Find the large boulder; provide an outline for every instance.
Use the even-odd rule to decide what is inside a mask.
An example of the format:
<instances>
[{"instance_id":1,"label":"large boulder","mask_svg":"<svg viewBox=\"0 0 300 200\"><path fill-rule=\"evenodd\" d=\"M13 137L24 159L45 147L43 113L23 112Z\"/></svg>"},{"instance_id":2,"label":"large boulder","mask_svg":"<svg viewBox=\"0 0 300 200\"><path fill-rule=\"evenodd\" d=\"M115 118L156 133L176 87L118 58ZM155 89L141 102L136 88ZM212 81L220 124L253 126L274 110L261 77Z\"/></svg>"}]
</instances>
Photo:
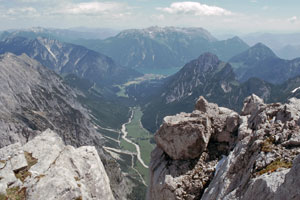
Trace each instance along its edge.
<instances>
[{"instance_id":1,"label":"large boulder","mask_svg":"<svg viewBox=\"0 0 300 200\"><path fill-rule=\"evenodd\" d=\"M219 107L215 104L207 102L205 98L201 96L196 103L196 110L191 113L181 113L174 116L168 116L164 118L162 125L155 135L155 139L158 147L164 150L172 159L177 160L195 159L201 155L203 151L207 148L210 138L217 143L228 143L228 149L234 141L236 139L234 134L237 130L239 123L239 115L235 112L227 108Z\"/></svg>"},{"instance_id":2,"label":"large boulder","mask_svg":"<svg viewBox=\"0 0 300 200\"><path fill-rule=\"evenodd\" d=\"M171 158L175 160L180 160L193 159L200 156L201 154L206 148L212 132L211 121L207 115L201 115L181 113L175 116L169 116L164 118L163 124L155 135L155 139L158 146L164 150Z\"/></svg>"}]
</instances>

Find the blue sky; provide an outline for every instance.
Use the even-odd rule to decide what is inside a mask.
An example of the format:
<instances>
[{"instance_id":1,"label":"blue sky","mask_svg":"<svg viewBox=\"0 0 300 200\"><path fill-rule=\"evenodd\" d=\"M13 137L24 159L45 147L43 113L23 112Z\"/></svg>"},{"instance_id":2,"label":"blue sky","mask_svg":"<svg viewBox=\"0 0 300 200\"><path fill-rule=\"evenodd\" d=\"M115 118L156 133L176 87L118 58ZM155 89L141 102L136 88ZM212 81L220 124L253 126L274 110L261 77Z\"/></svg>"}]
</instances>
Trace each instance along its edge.
<instances>
[{"instance_id":1,"label":"blue sky","mask_svg":"<svg viewBox=\"0 0 300 200\"><path fill-rule=\"evenodd\" d=\"M15 28L27 28L35 26L62 28L76 27L83 26L95 28L100 27L120 29L131 28L142 28L155 25L164 26L202 27L214 32L233 33L262 32L300 32L300 0L213 0L183 1L161 0L65 0L0 0L0 30Z\"/></svg>"}]
</instances>

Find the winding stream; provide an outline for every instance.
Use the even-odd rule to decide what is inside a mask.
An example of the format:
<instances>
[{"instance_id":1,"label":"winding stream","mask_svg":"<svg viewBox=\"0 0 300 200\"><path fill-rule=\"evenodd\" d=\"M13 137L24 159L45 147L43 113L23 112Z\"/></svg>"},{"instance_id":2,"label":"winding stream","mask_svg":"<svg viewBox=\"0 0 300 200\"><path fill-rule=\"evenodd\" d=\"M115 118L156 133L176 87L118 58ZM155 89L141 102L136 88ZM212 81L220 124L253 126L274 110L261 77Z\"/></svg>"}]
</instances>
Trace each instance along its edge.
<instances>
[{"instance_id":1,"label":"winding stream","mask_svg":"<svg viewBox=\"0 0 300 200\"><path fill-rule=\"evenodd\" d=\"M137 158L139 161L143 166L143 167L148 168L149 168L149 166L145 164L141 157L141 154L139 145L138 145L132 141L127 138L128 133L126 129L126 125L130 124L132 120L134 115L134 111L132 109L131 114L131 115L128 122L124 123L122 126L121 132L123 133L122 135L122 139L123 139L127 142L134 145L136 148L137 154Z\"/></svg>"}]
</instances>

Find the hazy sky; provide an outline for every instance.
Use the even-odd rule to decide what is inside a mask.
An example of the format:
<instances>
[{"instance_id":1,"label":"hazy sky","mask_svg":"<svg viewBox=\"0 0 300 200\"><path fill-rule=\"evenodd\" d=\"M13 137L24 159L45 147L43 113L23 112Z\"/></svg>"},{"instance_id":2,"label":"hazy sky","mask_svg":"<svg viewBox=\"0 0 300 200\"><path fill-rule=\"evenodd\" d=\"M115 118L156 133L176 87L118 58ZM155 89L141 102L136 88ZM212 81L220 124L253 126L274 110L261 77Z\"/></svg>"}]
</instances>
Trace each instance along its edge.
<instances>
[{"instance_id":1,"label":"hazy sky","mask_svg":"<svg viewBox=\"0 0 300 200\"><path fill-rule=\"evenodd\" d=\"M284 32L300 32L300 0L211 0L189 1L155 0L83 0L0 0L0 30L15 28L26 28L35 26L64 28L84 26L87 27L101 27L121 29L128 28L140 28L154 25L163 26L188 26L202 27L212 31L235 32L256 32L261 31Z\"/></svg>"}]
</instances>

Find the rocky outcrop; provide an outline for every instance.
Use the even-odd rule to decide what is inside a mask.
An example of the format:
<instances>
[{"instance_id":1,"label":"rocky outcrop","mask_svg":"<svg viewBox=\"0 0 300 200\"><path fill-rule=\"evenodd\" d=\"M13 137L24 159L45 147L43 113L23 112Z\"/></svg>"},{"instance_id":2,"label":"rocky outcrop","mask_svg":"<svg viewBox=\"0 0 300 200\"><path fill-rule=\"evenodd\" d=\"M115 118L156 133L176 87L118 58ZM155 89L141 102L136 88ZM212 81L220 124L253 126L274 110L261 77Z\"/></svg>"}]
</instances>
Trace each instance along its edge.
<instances>
[{"instance_id":1,"label":"rocky outcrop","mask_svg":"<svg viewBox=\"0 0 300 200\"><path fill-rule=\"evenodd\" d=\"M215 104L209 103L201 96L197 102L196 110L189 114L185 113L170 117L166 117L162 125L155 135L157 143L156 149L152 152L150 168L151 181L146 198L155 200L166 199L203 199L207 200L226 199L300 199L298 176L300 172L299 168L300 156L298 156L300 152L299 138L300 132L300 100L294 98L287 104L265 104L256 94L245 99L243 108L240 115L228 109L219 107Z\"/></svg>"},{"instance_id":2,"label":"rocky outcrop","mask_svg":"<svg viewBox=\"0 0 300 200\"><path fill-rule=\"evenodd\" d=\"M233 111L225 108L219 107L215 104L209 103L201 96L197 102L195 111L189 114L184 113L174 116L165 117L164 122L159 130L155 133L155 139L157 143L156 149L152 152L152 156L150 169L151 179L148 196L149 199L196 199L200 198L203 192L213 177L217 160L228 153L237 138L236 134L239 123L239 115Z\"/></svg>"},{"instance_id":3,"label":"rocky outcrop","mask_svg":"<svg viewBox=\"0 0 300 200\"><path fill-rule=\"evenodd\" d=\"M19 56L9 53L0 55L0 148L16 143L24 144L32 139L48 128L55 131L62 139L64 143L75 147L86 146L95 146L108 174L111 186L116 199L126 199L131 190L128 183L121 173L119 166L113 158L103 151L104 138L96 130L91 122L88 111L79 104L76 99L77 94L69 87L65 84L61 78L52 71L46 68L36 61L24 54Z\"/></svg>"},{"instance_id":4,"label":"rocky outcrop","mask_svg":"<svg viewBox=\"0 0 300 200\"><path fill-rule=\"evenodd\" d=\"M0 194L10 199L26 199L30 200L43 199L94 199L113 200L114 198L110 186L109 180L95 147L89 146L83 146L76 149L71 146L65 146L60 137L54 132L49 129L34 138L34 139L22 146L19 142L0 149L1 166L0 169Z\"/></svg>"},{"instance_id":5,"label":"rocky outcrop","mask_svg":"<svg viewBox=\"0 0 300 200\"><path fill-rule=\"evenodd\" d=\"M162 149L174 160L181 160L194 159L198 157L207 149L210 139L222 143L228 143L228 148L234 141L234 133L237 129L239 120L238 114L231 110L225 108L219 107L215 104L209 103L202 97L200 97L196 105L196 110L190 114L184 113L174 116L168 116L164 118L164 122L159 131L155 134L155 139L158 147Z\"/></svg>"}]
</instances>

